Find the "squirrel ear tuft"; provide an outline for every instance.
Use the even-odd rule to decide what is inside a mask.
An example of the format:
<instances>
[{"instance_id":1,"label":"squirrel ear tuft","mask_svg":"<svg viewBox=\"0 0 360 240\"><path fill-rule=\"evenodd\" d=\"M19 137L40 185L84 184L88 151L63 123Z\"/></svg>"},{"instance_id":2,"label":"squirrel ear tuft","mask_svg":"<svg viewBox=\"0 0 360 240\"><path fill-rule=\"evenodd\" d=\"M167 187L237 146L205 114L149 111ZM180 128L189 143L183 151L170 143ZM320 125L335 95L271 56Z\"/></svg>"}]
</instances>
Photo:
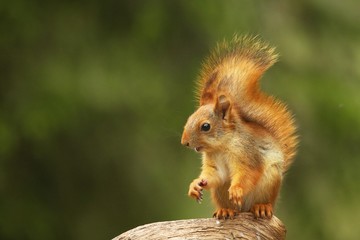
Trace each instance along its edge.
<instances>
[{"instance_id":1,"label":"squirrel ear tuft","mask_svg":"<svg viewBox=\"0 0 360 240\"><path fill-rule=\"evenodd\" d=\"M222 119L226 119L227 120L229 119L230 111L230 102L226 96L224 95L220 95L217 100L216 105L216 112L220 115Z\"/></svg>"}]
</instances>

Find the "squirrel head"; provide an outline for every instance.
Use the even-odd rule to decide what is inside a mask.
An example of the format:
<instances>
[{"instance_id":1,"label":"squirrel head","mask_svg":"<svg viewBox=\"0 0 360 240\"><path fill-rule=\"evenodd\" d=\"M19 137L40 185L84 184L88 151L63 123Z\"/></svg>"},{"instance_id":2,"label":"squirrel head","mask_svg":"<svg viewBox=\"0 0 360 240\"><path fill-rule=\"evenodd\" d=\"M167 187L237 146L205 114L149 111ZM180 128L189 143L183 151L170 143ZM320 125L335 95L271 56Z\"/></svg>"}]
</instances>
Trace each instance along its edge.
<instances>
[{"instance_id":1,"label":"squirrel head","mask_svg":"<svg viewBox=\"0 0 360 240\"><path fill-rule=\"evenodd\" d=\"M229 138L231 138L228 133L235 128L236 116L233 112L233 108L229 99L224 95L220 95L217 99L215 103L210 103L200 106L188 119L183 132L181 141L182 145L186 146L193 149L197 152L210 152L222 148Z\"/></svg>"}]
</instances>

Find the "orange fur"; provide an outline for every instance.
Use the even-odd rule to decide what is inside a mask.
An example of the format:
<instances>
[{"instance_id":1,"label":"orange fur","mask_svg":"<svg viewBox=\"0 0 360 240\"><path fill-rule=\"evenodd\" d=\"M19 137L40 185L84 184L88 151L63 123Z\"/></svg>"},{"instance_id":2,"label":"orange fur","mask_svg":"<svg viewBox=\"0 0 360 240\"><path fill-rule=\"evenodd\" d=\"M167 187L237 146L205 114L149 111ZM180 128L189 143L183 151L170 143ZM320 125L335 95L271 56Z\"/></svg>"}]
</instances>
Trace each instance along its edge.
<instances>
[{"instance_id":1,"label":"orange fur","mask_svg":"<svg viewBox=\"0 0 360 240\"><path fill-rule=\"evenodd\" d=\"M240 211L252 211L256 217L270 217L280 188L283 175L290 165L296 152L297 138L295 134L296 130L292 116L284 104L260 91L258 82L264 72L276 62L277 58L274 48L254 37L240 37L236 36L229 42L222 42L204 64L198 83L198 94L200 106L189 118L184 128L182 139L182 144L201 152L203 156L203 163L201 175L190 184L189 195L199 200L202 200L202 189L210 190L213 201L217 208L214 216L218 218L231 218Z\"/></svg>"}]
</instances>

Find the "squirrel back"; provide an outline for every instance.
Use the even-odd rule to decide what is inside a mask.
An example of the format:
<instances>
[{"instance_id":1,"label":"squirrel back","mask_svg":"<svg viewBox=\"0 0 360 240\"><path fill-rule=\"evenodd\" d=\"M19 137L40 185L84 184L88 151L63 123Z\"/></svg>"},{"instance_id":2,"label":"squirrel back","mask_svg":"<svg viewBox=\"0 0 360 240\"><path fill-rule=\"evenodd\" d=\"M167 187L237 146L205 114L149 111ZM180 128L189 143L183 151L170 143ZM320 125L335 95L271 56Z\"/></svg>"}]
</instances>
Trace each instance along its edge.
<instances>
[{"instance_id":1,"label":"squirrel back","mask_svg":"<svg viewBox=\"0 0 360 240\"><path fill-rule=\"evenodd\" d=\"M273 136L277 140L284 157L284 172L288 169L291 164L296 153L297 140L296 129L292 115L288 110L285 104L266 94L260 90L259 81L264 72L274 64L278 60L278 55L273 47L255 37L247 36L240 37L235 35L231 41L224 41L218 44L216 49L204 63L198 82L198 88L197 93L200 107L210 103L215 103L220 96L225 95L232 103L241 120L261 126Z\"/></svg>"}]
</instances>

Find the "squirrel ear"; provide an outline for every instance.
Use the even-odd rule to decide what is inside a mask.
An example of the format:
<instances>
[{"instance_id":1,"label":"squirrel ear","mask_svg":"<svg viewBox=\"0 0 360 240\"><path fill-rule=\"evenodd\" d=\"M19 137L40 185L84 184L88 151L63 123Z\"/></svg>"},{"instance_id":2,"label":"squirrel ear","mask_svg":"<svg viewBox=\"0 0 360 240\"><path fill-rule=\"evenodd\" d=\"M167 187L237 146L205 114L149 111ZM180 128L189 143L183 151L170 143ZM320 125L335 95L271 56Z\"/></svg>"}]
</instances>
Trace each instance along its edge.
<instances>
[{"instance_id":1,"label":"squirrel ear","mask_svg":"<svg viewBox=\"0 0 360 240\"><path fill-rule=\"evenodd\" d=\"M216 105L216 112L220 115L222 119L229 119L230 111L230 102L225 95L220 95L217 100Z\"/></svg>"}]
</instances>

